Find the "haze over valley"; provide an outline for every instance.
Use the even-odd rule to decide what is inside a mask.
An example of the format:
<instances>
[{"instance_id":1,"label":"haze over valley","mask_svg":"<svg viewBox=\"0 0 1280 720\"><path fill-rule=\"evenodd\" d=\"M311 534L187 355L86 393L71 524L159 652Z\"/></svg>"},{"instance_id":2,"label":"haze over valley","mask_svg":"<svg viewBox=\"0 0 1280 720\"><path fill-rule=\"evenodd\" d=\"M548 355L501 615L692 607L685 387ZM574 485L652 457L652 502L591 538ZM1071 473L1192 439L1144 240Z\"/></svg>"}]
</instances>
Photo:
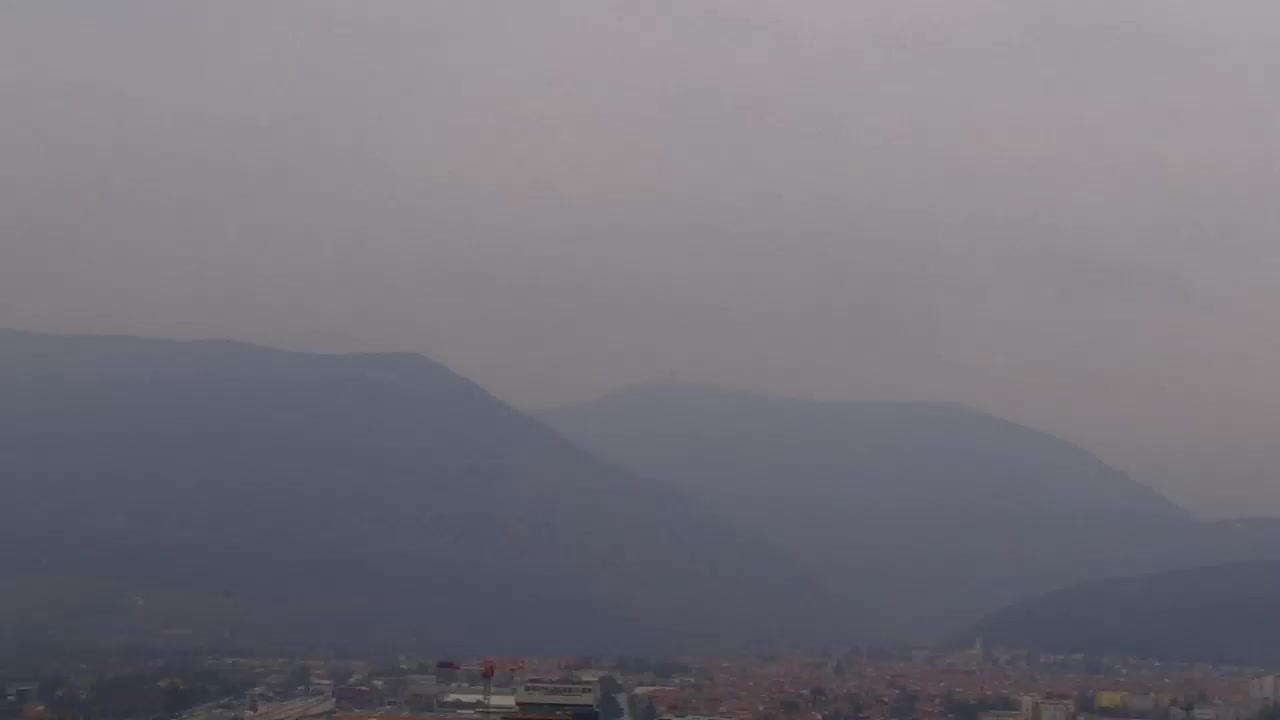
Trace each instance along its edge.
<instances>
[{"instance_id":1,"label":"haze over valley","mask_svg":"<svg viewBox=\"0 0 1280 720\"><path fill-rule=\"evenodd\" d=\"M1274 677L1253 666L1280 665L1276 573L1280 557L1280 210L1279 4L1266 2L1198 3L1163 0L582 2L68 0L0 5L0 720L170 720L223 690L236 701L183 720L334 720L333 708L426 720L438 707L514 720L1280 720ZM496 657L611 655L610 664L550 663L591 677L552 677L495 715ZM132 677L128 701L113 705L115 678ZM1250 666L1199 675L1198 661ZM311 672L333 684L312 699Z\"/></svg>"}]
</instances>

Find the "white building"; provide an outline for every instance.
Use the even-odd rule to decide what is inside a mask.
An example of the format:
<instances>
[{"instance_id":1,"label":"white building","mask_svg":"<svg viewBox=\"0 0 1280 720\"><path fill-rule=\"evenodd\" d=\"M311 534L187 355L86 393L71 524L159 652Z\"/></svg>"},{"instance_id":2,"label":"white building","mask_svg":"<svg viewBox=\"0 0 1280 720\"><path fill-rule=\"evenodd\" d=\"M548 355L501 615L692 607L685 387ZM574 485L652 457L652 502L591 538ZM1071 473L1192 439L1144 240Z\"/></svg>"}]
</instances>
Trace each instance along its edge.
<instances>
[{"instance_id":1,"label":"white building","mask_svg":"<svg viewBox=\"0 0 1280 720\"><path fill-rule=\"evenodd\" d=\"M599 688L598 683L572 680L528 680L517 689L515 697L516 702L522 712L553 711L560 710L569 711L594 707L598 698Z\"/></svg>"}]
</instances>

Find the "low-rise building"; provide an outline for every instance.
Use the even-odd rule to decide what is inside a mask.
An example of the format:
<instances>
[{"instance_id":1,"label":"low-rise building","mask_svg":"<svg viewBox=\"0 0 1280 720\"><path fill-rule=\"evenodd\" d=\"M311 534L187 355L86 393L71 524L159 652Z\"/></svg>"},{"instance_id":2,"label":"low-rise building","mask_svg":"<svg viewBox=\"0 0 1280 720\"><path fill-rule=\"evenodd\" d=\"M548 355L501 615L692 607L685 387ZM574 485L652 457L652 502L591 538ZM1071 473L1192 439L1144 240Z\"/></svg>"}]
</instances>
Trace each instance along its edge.
<instances>
[{"instance_id":1,"label":"low-rise building","mask_svg":"<svg viewBox=\"0 0 1280 720\"><path fill-rule=\"evenodd\" d=\"M1251 679L1249 686L1250 699L1260 702L1269 703L1280 701L1280 673L1273 673Z\"/></svg>"},{"instance_id":2,"label":"low-rise building","mask_svg":"<svg viewBox=\"0 0 1280 720\"><path fill-rule=\"evenodd\" d=\"M599 683L567 679L547 680L531 679L518 686L515 696L516 713L508 716L514 720L562 720L567 717L576 720L598 720L596 705L599 698Z\"/></svg>"}]
</instances>

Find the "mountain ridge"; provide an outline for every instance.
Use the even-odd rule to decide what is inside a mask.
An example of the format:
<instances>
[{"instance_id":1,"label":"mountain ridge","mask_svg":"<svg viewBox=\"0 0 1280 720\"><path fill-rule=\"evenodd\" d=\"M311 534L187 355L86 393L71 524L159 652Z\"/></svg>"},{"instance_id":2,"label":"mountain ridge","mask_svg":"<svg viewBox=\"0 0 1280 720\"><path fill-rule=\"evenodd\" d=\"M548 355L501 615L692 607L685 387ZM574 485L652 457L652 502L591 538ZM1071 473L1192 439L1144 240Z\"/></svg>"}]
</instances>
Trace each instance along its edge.
<instances>
[{"instance_id":1,"label":"mountain ridge","mask_svg":"<svg viewBox=\"0 0 1280 720\"><path fill-rule=\"evenodd\" d=\"M993 646L1025 648L1043 652L1130 655L1181 661L1266 665L1280 663L1280 629L1275 608L1280 607L1280 559L1225 564L1089 581L1015 603L983 617L972 629L953 638L959 644L978 636Z\"/></svg>"},{"instance_id":2,"label":"mountain ridge","mask_svg":"<svg viewBox=\"0 0 1280 720\"><path fill-rule=\"evenodd\" d=\"M532 410L535 415L555 419L595 406L630 402L638 398L646 402L686 401L692 399L754 403L758 406L784 407L789 404L800 403L829 410L837 410L853 408L943 414L972 417L999 428L1012 431L1035 441L1048 441L1045 446L1053 446L1089 463L1111 469L1105 462L1079 444L966 403L950 401L841 400L803 399L757 392L750 390L689 381L652 380L624 386L582 402L549 406ZM1145 484L1131 479L1133 483L1153 493L1181 513L1192 514Z\"/></svg>"},{"instance_id":3,"label":"mountain ridge","mask_svg":"<svg viewBox=\"0 0 1280 720\"><path fill-rule=\"evenodd\" d=\"M313 634L340 641L413 639L440 647L577 650L713 650L815 636L821 592L793 598L775 583L806 583L780 557L668 486L627 474L575 447L558 432L502 403L477 384L424 357L404 352L354 355L298 353L235 342L48 335L7 330L0 342L0 478L8 503L25 510L0 529L8 549L3 584L11 601L25 588L81 587L92 612L51 599L46 610L65 620L9 629L11 641L58 643L80 634L105 641L155 633L157 618L193 624L204 636L269 637L292 643Z\"/></svg>"},{"instance_id":4,"label":"mountain ridge","mask_svg":"<svg viewBox=\"0 0 1280 720\"><path fill-rule=\"evenodd\" d=\"M849 581L846 592L877 596L878 626L897 636L925 639L1021 597L1090 578L1161 566L1189 540L1178 539L1182 529L1199 521L1177 505L1077 446L1034 429L955 403L811 402L685 383L650 383L607 394L596 400L541 412L541 416L585 448L637 474L664 479L724 511L742 527L779 536L795 554L821 558L817 563L862 581ZM921 593L918 588L927 576L946 592Z\"/></svg>"}]
</instances>

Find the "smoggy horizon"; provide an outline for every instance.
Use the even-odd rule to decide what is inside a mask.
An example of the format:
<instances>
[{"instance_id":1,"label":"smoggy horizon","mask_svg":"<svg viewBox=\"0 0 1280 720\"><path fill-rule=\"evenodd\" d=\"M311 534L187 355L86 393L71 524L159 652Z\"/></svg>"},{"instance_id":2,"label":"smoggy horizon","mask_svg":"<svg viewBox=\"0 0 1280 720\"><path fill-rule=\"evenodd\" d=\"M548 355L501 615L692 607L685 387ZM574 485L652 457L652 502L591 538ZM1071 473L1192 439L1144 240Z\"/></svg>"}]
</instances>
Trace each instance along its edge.
<instances>
[{"instance_id":1,"label":"smoggy horizon","mask_svg":"<svg viewBox=\"0 0 1280 720\"><path fill-rule=\"evenodd\" d=\"M0 298L0 326L49 332L236 339L307 351L422 351L524 409L572 402L655 377L704 382L805 399L958 402L1062 436L1195 511L1211 516L1280 515L1280 450L1271 439L1280 420L1280 332L1271 316L1280 303L1280 214L1272 197L1280 179L1280 103L1269 82L1280 62L1280 9L1262 1L1217 5L1166 2L904 3L347 3L318 0L290 5L232 1L180 7L163 2L11 4L0 10Z\"/></svg>"}]
</instances>

